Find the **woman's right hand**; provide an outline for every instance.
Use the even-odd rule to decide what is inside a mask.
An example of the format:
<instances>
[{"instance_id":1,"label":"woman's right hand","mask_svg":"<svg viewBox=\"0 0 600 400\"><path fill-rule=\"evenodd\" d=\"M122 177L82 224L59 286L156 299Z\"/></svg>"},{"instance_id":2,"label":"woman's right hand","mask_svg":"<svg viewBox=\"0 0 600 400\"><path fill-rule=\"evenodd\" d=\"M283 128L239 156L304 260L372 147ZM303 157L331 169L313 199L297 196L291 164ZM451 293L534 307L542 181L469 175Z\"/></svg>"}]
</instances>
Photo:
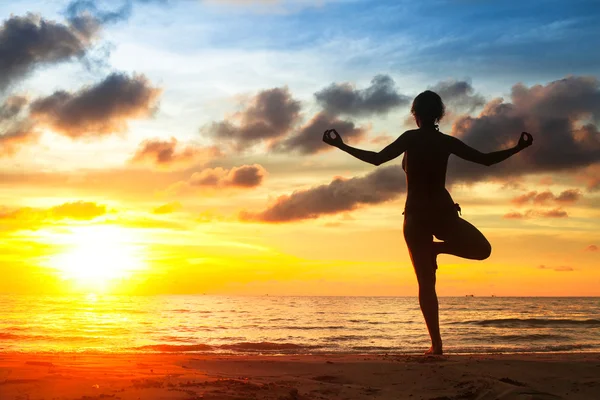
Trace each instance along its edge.
<instances>
[{"instance_id":1,"label":"woman's right hand","mask_svg":"<svg viewBox=\"0 0 600 400\"><path fill-rule=\"evenodd\" d=\"M518 143L517 146L519 150L522 150L532 145L533 143L533 139L532 135L526 132L522 132Z\"/></svg>"},{"instance_id":2,"label":"woman's right hand","mask_svg":"<svg viewBox=\"0 0 600 400\"><path fill-rule=\"evenodd\" d=\"M339 134L335 129L329 129L324 132L323 139L324 142L330 145L338 148L343 144L343 140Z\"/></svg>"}]
</instances>

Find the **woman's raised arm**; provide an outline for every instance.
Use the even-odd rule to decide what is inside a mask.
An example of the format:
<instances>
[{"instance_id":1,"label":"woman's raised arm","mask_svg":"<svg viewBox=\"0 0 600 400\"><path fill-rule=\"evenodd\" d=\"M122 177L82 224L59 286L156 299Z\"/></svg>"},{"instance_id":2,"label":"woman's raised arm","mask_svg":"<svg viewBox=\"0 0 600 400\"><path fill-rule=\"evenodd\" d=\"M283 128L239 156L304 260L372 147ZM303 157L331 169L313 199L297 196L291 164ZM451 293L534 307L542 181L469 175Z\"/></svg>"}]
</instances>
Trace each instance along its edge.
<instances>
[{"instance_id":1,"label":"woman's raised arm","mask_svg":"<svg viewBox=\"0 0 600 400\"><path fill-rule=\"evenodd\" d=\"M351 155L365 162L378 166L397 157L407 150L411 135L408 131L403 134L390 144L380 151L378 152L369 151L355 148L344 143L340 135L334 130L334 129L325 131L323 138L323 141L346 152Z\"/></svg>"},{"instance_id":2,"label":"woman's raised arm","mask_svg":"<svg viewBox=\"0 0 600 400\"><path fill-rule=\"evenodd\" d=\"M523 132L517 145L511 148L503 150L487 153L483 153L467 145L459 139L454 137L450 137L450 152L465 160L488 166L501 162L524 149L532 145L533 141L533 137L527 132Z\"/></svg>"}]
</instances>

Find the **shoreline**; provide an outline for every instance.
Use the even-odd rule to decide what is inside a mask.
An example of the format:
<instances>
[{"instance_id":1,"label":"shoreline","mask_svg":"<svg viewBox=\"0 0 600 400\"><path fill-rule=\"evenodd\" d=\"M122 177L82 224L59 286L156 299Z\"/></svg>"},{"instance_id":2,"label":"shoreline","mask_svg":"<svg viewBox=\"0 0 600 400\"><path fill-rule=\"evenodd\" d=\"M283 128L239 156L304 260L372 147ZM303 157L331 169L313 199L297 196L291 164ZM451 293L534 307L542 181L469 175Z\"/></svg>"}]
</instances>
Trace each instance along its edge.
<instances>
[{"instance_id":1,"label":"shoreline","mask_svg":"<svg viewBox=\"0 0 600 400\"><path fill-rule=\"evenodd\" d=\"M600 389L600 353L583 352L575 353L489 354L429 356L400 354L251 355L114 353L64 353L56 354L0 352L0 398L8 400L30 399L105 400L163 399L176 400L222 399L227 400L258 399L290 400L337 399L426 399L430 400L489 399L596 399Z\"/></svg>"}]
</instances>

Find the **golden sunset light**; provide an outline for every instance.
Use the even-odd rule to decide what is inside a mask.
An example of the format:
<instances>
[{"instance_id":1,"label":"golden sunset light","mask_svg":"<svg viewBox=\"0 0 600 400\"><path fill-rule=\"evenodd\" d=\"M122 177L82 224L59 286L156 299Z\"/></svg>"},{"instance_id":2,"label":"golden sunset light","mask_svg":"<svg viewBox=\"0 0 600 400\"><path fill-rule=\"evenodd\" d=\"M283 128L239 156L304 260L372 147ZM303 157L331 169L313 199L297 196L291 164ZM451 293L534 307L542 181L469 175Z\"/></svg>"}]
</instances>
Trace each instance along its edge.
<instances>
[{"instance_id":1,"label":"golden sunset light","mask_svg":"<svg viewBox=\"0 0 600 400\"><path fill-rule=\"evenodd\" d=\"M136 243L134 235L126 229L114 226L85 226L70 228L68 233L60 234L53 234L54 243L64 250L50 258L48 265L60 272L61 278L68 280L72 279L82 288L98 290L109 290L111 281L118 279L127 279L133 274L142 272L146 267L144 260L144 247Z\"/></svg>"}]
</instances>

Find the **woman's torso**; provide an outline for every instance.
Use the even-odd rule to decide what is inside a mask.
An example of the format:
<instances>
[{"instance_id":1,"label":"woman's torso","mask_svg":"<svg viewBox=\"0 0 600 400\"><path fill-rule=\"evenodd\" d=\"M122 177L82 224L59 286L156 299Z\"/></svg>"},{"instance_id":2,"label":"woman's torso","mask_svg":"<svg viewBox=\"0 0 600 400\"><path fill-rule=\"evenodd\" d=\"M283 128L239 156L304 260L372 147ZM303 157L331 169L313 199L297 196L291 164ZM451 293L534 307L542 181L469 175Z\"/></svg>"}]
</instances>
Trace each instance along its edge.
<instances>
[{"instance_id":1,"label":"woman's torso","mask_svg":"<svg viewBox=\"0 0 600 400\"><path fill-rule=\"evenodd\" d=\"M432 128L430 129L418 129L412 132L412 139L404 155L402 165L407 177L407 198L405 208L406 213L420 213L435 214L452 212L456 215L454 202L445 187L445 183L448 159L450 154L446 135Z\"/></svg>"}]
</instances>

